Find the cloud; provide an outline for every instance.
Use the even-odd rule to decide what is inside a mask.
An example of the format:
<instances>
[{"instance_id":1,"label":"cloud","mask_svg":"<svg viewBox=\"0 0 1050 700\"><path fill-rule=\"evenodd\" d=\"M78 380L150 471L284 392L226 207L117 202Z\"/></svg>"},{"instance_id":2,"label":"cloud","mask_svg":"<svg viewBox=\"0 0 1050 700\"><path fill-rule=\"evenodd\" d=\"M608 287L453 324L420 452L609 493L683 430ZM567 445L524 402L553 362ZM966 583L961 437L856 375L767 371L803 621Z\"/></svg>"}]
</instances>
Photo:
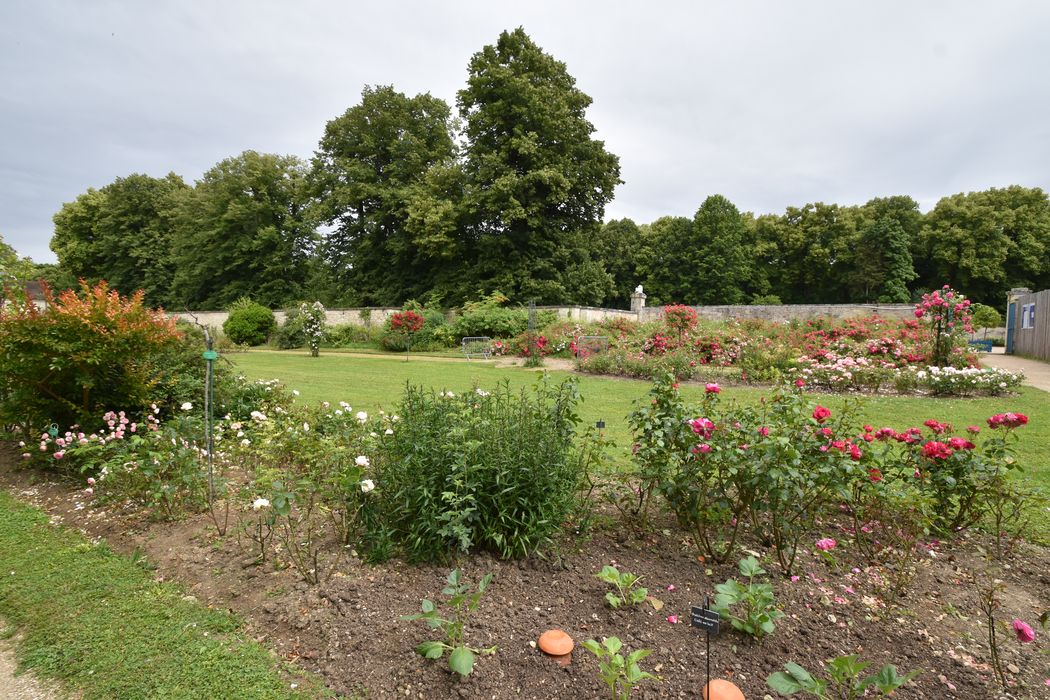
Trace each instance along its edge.
<instances>
[{"instance_id":1,"label":"cloud","mask_svg":"<svg viewBox=\"0 0 1050 700\"><path fill-rule=\"evenodd\" d=\"M579 87L595 99L588 115L609 150L620 156L624 182L606 214L646 222L667 214L690 216L708 194L723 193L742 209L765 213L812 201L859 203L877 195L911 194L926 207L953 192L1013 184L1050 185L1050 93L1040 87L1050 65L1043 39L1050 27L1050 5L1042 3L892 2L873 4L756 1L727 3L471 2L366 4L326 2L173 2L5 3L0 12L0 233L19 252L50 261L51 215L82 192L138 171L161 177L172 170L191 182L218 161L247 149L310 156L327 122L357 102L363 85L392 84L406 93L430 92L451 102L465 82L468 58L504 30L521 25L544 49L567 64Z\"/></svg>"}]
</instances>

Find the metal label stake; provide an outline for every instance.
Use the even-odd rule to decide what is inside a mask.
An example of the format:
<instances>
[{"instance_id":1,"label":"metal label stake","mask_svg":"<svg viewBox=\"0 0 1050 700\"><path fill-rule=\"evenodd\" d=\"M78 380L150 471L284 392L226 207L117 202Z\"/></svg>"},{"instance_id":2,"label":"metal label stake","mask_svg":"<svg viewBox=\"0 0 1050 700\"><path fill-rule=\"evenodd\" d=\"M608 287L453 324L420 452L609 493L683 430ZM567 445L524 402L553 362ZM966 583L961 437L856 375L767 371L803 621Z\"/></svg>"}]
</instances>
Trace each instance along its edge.
<instances>
[{"instance_id":1,"label":"metal label stake","mask_svg":"<svg viewBox=\"0 0 1050 700\"><path fill-rule=\"evenodd\" d=\"M705 692L709 698L711 674L711 650L710 643L712 634L718 635L720 627L720 614L710 609L710 597L706 595L703 607L691 607L691 626L704 630L706 638L706 677Z\"/></svg>"}]
</instances>

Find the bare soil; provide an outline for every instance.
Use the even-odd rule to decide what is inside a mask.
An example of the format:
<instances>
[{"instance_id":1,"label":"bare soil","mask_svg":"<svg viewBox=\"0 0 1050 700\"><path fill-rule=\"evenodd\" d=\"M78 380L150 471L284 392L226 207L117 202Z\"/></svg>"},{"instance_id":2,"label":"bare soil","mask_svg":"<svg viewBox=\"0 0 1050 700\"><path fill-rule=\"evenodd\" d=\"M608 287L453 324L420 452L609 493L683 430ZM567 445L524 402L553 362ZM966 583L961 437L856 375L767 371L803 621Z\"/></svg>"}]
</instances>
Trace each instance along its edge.
<instances>
[{"instance_id":1,"label":"bare soil","mask_svg":"<svg viewBox=\"0 0 1050 700\"><path fill-rule=\"evenodd\" d=\"M463 682L453 677L443 662L428 662L413 652L415 645L431 637L423 623L400 621L400 616L418 611L421 598L438 599L450 567L410 565L396 560L374 567L348 555L329 580L316 588L304 584L293 569L253 564L249 542L232 534L220 539L206 514L177 522L152 522L136 511L94 507L79 490L12 468L10 452L0 472L0 487L50 513L54 522L72 526L126 554L139 549L156 567L156 578L180 581L201 603L231 610L245 620L251 633L285 658L318 675L340 696L443 698L607 698L595 660L578 644L569 667L563 668L534 648L536 637L549 628L562 628L576 640L620 636L628 649L653 649L642 668L660 674L662 682L641 684L633 698L700 698L707 661L704 636L688 625L690 606L700 605L716 584L736 575L735 563L704 562L689 539L670 526L646 536L627 536L612 517L582 539L569 536L545 558L503 562L482 553L457 562L471 582L492 571L495 579L468 627L469 642L478 647L499 646L497 654L480 658L474 674ZM895 603L883 597L859 562L842 555L834 568L809 553L801 555L795 582L771 572L778 602L786 613L773 635L758 643L727 627L711 643L711 674L734 681L751 700L770 695L764 679L792 660L817 673L823 661L843 653L859 653L876 666L894 662L900 670L923 669L922 675L894 697L962 699L1050 697L1050 644L1034 618L1050 607L1050 551L1024 543L1006 560L1000 619L1000 647L1011 688L1001 692L988 665L987 629L982 623L970 572L982 566L978 545L989 546L984 536L972 532L930 550L907 597ZM602 604L607 587L593 576L606 563L642 575L651 595L663 604L659 611L651 604L613 611ZM1022 646L1005 627L1017 616L1037 627L1037 641ZM820 536L841 536L830 523Z\"/></svg>"}]
</instances>

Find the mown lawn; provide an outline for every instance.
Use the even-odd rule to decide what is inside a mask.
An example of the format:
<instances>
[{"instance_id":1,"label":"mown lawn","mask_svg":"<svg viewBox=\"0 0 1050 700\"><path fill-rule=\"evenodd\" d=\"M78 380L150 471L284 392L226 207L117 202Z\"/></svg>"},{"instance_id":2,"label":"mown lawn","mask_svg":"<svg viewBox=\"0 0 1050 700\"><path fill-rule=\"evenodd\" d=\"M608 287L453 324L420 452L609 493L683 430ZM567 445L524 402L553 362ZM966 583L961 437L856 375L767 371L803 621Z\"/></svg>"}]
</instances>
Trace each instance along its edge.
<instances>
[{"instance_id":1,"label":"mown lawn","mask_svg":"<svg viewBox=\"0 0 1050 700\"><path fill-rule=\"evenodd\" d=\"M303 402L346 401L357 410L395 412L405 382L458 392L477 386L487 389L504 380L513 387L530 386L537 379L537 372L520 367L497 367L491 362L415 357L406 362L402 357L363 357L325 352L313 359L305 351L253 351L229 356L240 372L251 379L280 379L290 388L300 390ZM866 421L878 427L887 426L899 429L920 425L930 417L960 428L973 424L986 427L985 419L998 412L1011 411L1028 414L1031 423L1020 429L1019 460L1025 469L1024 477L1050 495L1050 393L1025 386L1017 396L957 399L884 396L864 398L862 412ZM634 402L644 397L649 389L648 382L576 374L583 399L579 414L586 425L604 419L608 436L625 452L631 441L626 419ZM770 392L767 388L726 386L722 398L754 404ZM1039 540L1050 540L1050 512L1044 510L1037 514L1034 533ZM812 399L834 410L846 399L840 395L813 394ZM703 385L683 385L682 391L687 400L698 400L703 392ZM551 371L552 376L559 379L572 375L567 371Z\"/></svg>"},{"instance_id":2,"label":"mown lawn","mask_svg":"<svg viewBox=\"0 0 1050 700\"><path fill-rule=\"evenodd\" d=\"M240 635L238 622L226 613L205 608L171 584L155 582L151 574L126 557L117 556L105 547L90 543L77 533L51 525L46 514L0 491L0 616L24 633L18 652L21 661L40 675L60 679L86 699L170 699L255 698L266 700L319 697L291 688L292 682L304 687L302 678L283 679L277 670L278 660L259 644Z\"/></svg>"}]
</instances>

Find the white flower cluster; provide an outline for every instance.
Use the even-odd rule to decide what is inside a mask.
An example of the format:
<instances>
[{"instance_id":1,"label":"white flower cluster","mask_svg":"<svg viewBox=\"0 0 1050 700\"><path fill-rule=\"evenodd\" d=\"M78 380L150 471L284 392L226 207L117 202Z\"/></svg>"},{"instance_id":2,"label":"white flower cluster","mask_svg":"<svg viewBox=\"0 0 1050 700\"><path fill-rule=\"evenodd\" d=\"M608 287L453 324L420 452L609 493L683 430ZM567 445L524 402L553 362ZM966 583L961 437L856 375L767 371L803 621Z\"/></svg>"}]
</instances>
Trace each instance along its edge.
<instances>
[{"instance_id":1,"label":"white flower cluster","mask_svg":"<svg viewBox=\"0 0 1050 700\"><path fill-rule=\"evenodd\" d=\"M310 304L304 302L300 305L299 310L303 332L306 337L311 348L316 348L325 336L326 316L326 311L324 306L318 300Z\"/></svg>"},{"instance_id":2,"label":"white flower cluster","mask_svg":"<svg viewBox=\"0 0 1050 700\"><path fill-rule=\"evenodd\" d=\"M988 394L997 395L1013 389L1020 385L1025 378L1023 373L1014 373L998 368L970 368L958 369L951 367L931 367L915 373L920 385L934 393L941 393L958 395L973 394Z\"/></svg>"}]
</instances>

